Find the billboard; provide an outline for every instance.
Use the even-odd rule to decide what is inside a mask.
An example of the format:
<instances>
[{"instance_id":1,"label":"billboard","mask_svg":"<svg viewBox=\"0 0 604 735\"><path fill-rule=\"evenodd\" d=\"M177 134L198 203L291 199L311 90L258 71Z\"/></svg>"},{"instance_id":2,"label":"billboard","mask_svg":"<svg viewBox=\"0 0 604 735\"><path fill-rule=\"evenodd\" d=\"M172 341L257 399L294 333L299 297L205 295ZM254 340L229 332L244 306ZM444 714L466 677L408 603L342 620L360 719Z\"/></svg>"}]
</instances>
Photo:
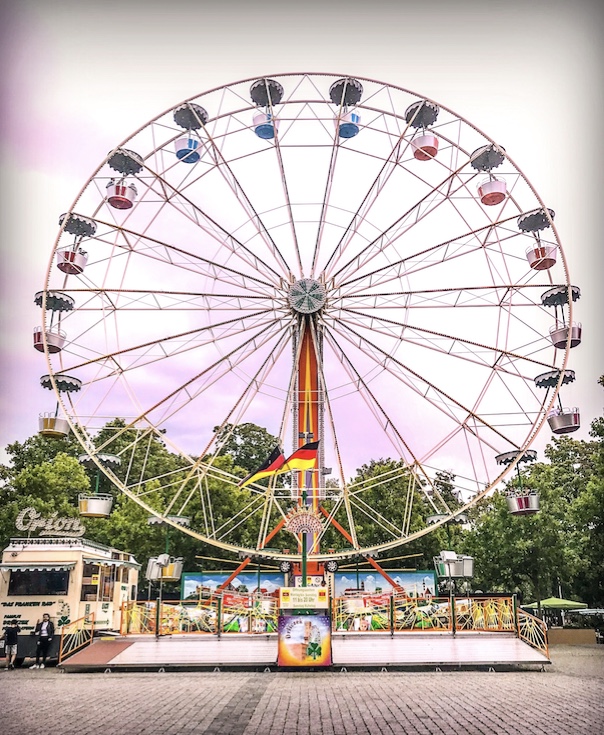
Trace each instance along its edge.
<instances>
[{"instance_id":1,"label":"billboard","mask_svg":"<svg viewBox=\"0 0 604 735\"><path fill-rule=\"evenodd\" d=\"M182 575L181 590L181 599L196 599L202 597L208 597L229 578L230 573L221 571L208 571L206 572L187 572ZM226 588L228 592L243 595L255 593L258 586L258 572L242 572L237 575ZM263 594L277 594L280 587L284 586L285 581L284 574L277 572L261 572L260 579L260 588Z\"/></svg>"},{"instance_id":2,"label":"billboard","mask_svg":"<svg viewBox=\"0 0 604 735\"><path fill-rule=\"evenodd\" d=\"M333 597L343 597L355 590L360 589L365 593L373 595L391 594L393 590L392 586L377 570L359 571L357 584L357 574L353 568L344 572L337 572L334 576L335 588L333 592ZM427 591L433 597L437 592L437 588L434 570L418 570L412 571L394 570L388 569L387 573L390 578L404 590L409 597L424 597Z\"/></svg>"},{"instance_id":3,"label":"billboard","mask_svg":"<svg viewBox=\"0 0 604 735\"><path fill-rule=\"evenodd\" d=\"M286 667L312 667L331 666L332 662L331 651L331 628L329 615L324 614L296 615L279 615L278 626L278 665Z\"/></svg>"}]
</instances>

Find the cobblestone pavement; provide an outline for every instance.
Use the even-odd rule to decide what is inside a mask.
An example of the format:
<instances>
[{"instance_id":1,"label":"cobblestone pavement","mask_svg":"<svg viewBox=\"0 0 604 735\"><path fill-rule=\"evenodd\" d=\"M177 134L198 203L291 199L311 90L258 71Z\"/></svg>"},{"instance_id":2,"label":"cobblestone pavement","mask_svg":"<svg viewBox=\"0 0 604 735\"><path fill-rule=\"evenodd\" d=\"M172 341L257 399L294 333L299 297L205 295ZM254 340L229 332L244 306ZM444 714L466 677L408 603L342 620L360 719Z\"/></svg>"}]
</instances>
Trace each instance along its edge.
<instances>
[{"instance_id":1,"label":"cobblestone pavement","mask_svg":"<svg viewBox=\"0 0 604 735\"><path fill-rule=\"evenodd\" d=\"M56 669L0 671L0 731L5 735L185 735L192 732L208 735L333 735L448 734L597 735L604 732L604 646L557 646L552 649L552 665L544 672L533 670L496 672L476 671L447 672L263 673L236 672L65 674Z\"/></svg>"}]
</instances>

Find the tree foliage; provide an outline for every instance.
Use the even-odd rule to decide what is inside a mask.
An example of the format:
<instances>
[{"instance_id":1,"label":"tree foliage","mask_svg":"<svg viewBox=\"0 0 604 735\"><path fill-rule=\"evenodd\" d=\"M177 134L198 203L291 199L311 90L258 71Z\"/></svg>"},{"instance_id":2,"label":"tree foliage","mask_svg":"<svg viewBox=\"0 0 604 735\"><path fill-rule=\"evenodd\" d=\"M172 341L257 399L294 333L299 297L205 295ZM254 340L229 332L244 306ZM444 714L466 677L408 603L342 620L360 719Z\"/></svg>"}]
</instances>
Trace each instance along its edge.
<instances>
[{"instance_id":1,"label":"tree foliage","mask_svg":"<svg viewBox=\"0 0 604 735\"><path fill-rule=\"evenodd\" d=\"M448 523L406 545L384 553L382 559L416 553L408 565L431 569L433 557L446 548L475 557L475 590L516 592L527 601L560 593L598 607L604 606L604 416L592 423L591 441L579 441L568 437L554 438L545 451L545 460L526 467L506 485L514 488L520 483L539 492L541 512L531 516L511 516L501 491L487 497L469 511L469 524ZM76 459L83 450L72 436L59 439L38 436L7 446L10 463L0 466L0 541L4 547L15 533L15 518L24 507L32 506L44 515L77 516L77 495L95 488L115 495L114 508L109 519L86 519L86 537L131 552L142 564L167 548L171 554L184 557L185 570L197 570L200 556L232 558L232 554L183 534L148 523L148 512L114 488L106 476L84 468ZM261 516L256 512L239 526L236 521L249 505L253 493L208 474L202 491L189 484L187 462L168 450L159 434L142 435L117 418L104 426L94 440L97 446L123 459L114 474L130 488L142 490L149 507L163 509L170 492L156 478L164 475L184 484L184 495L195 489L184 511L194 528L221 537L229 529L229 542L248 548L257 547ZM405 502L412 476L401 462L383 457L361 466L352 480L359 492L354 512L356 537L361 548L390 542L406 523L410 534L424 527L433 511L427 486L413 485L413 503L409 515ZM278 441L262 427L249 423L216 429L220 454L212 460L216 470L242 477L260 467ZM441 471L435 479L435 490L453 512L461 506L453 474ZM322 539L321 548L350 549L351 541L331 525ZM272 548L297 548L295 537L282 529L269 543ZM344 529L350 529L344 505L334 517ZM281 516L275 507L268 527L276 526ZM323 504L329 512L335 501L327 501ZM203 494L211 498L211 513Z\"/></svg>"}]
</instances>

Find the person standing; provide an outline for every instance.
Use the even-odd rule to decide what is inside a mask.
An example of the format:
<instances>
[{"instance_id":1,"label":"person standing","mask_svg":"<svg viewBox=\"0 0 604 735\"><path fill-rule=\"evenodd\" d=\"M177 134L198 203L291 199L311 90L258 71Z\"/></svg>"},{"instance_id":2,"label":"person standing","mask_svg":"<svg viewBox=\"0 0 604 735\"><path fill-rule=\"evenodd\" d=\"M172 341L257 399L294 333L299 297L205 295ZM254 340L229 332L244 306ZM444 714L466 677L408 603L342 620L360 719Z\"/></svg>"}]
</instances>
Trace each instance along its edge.
<instances>
[{"instance_id":1,"label":"person standing","mask_svg":"<svg viewBox=\"0 0 604 735\"><path fill-rule=\"evenodd\" d=\"M13 619L4 629L3 634L1 639L5 640L5 647L7 662L6 670L11 670L15 668L14 663L17 655L18 641L18 635L21 630L18 624L17 620Z\"/></svg>"},{"instance_id":2,"label":"person standing","mask_svg":"<svg viewBox=\"0 0 604 735\"><path fill-rule=\"evenodd\" d=\"M36 662L29 668L45 668L45 663L50 645L54 635L54 625L50 619L50 615L45 613L42 620L37 622L34 630L33 635L37 636L36 655Z\"/></svg>"}]
</instances>

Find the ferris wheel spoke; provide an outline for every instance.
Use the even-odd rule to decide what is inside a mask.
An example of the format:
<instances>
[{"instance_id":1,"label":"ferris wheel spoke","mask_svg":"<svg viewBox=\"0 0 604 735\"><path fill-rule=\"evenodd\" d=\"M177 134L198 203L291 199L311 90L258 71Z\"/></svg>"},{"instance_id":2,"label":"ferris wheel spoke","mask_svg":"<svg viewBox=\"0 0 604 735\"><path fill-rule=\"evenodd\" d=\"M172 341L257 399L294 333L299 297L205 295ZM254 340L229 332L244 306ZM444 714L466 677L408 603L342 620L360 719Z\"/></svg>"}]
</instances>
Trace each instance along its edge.
<instances>
[{"instance_id":1,"label":"ferris wheel spoke","mask_svg":"<svg viewBox=\"0 0 604 735\"><path fill-rule=\"evenodd\" d=\"M62 291L70 295L83 295L91 297L78 307L78 312L98 311L99 307L92 306L93 298L106 298L111 308L116 311L138 310L147 311L230 311L245 312L260 309L275 310L275 297L253 294L231 293L219 293L196 291L187 291L136 289L91 286L87 288L83 287L64 287ZM120 302L117 306L116 298L120 298ZM123 302L126 298L126 306Z\"/></svg>"},{"instance_id":2,"label":"ferris wheel spoke","mask_svg":"<svg viewBox=\"0 0 604 735\"><path fill-rule=\"evenodd\" d=\"M285 329L276 344L253 375L222 422L217 428L213 435L199 454L199 458L192 467L190 471L191 475L197 471L197 467L203 465L205 469L201 474L201 479L212 465L248 408L251 402L258 394L269 377L289 341L289 334ZM216 436L222 433L229 422L233 426L225 433L221 442L217 443L213 453L208 460L209 450L216 440ZM171 510L178 499L187 481L184 481L182 486L169 504L167 512ZM179 513L183 512L190 498L189 496L180 509Z\"/></svg>"},{"instance_id":3,"label":"ferris wheel spoke","mask_svg":"<svg viewBox=\"0 0 604 735\"><path fill-rule=\"evenodd\" d=\"M350 340L358 349L371 348L365 352L370 358L390 371L389 365L394 364L402 373L390 372L395 377L404 374L410 375L433 391L439 396L458 408L465 414L463 421L459 420L452 412L444 411L445 402L443 406L443 411L452 420L459 424L464 424L470 416L503 439L509 441L508 437L503 434L494 426L479 416L472 410L456 399L443 389L439 387L433 382L423 377L416 371L385 351L381 347L359 333L348 325L338 320L338 323L357 339L357 343ZM411 388L427 399L427 395L421 393L415 388ZM403 381L408 387L412 387L411 383ZM434 406L439 405L433 401ZM342 335L347 338L346 334Z\"/></svg>"},{"instance_id":4,"label":"ferris wheel spoke","mask_svg":"<svg viewBox=\"0 0 604 735\"><path fill-rule=\"evenodd\" d=\"M351 315L357 319L346 319L340 314L337 318L343 323L374 331L399 342L409 342L417 346L436 351L458 360L466 360L485 367L494 368L504 355L510 362L521 361L535 365L539 367L553 369L553 364L537 360L526 354L483 343L447 333L433 330L421 326L387 318L378 314L370 314L366 312L341 307L338 311ZM408 335L415 332L425 334L448 342L446 346L441 346L438 342L415 340ZM453 351L455 343L466 345L475 359ZM493 355L490 361L480 357L478 350L485 350ZM383 330L374 326L374 322L393 327L393 330ZM527 348L535 343L520 345L520 348ZM545 340L542 334L540 340Z\"/></svg>"},{"instance_id":5,"label":"ferris wheel spoke","mask_svg":"<svg viewBox=\"0 0 604 735\"><path fill-rule=\"evenodd\" d=\"M157 411L160 407L164 407L165 413L162 417L164 421L176 413L185 405L196 399L206 390L218 380L246 361L255 351L274 339L277 333L268 331L274 323L266 326L207 367L190 378L171 391L163 398L144 410L124 427L117 432L116 437L134 427L144 420L149 420L149 415ZM199 382L203 377L207 382L193 392L191 388L195 383ZM184 403L180 405L174 402L179 397ZM106 445L102 445L97 451L104 449Z\"/></svg>"},{"instance_id":6,"label":"ferris wheel spoke","mask_svg":"<svg viewBox=\"0 0 604 735\"><path fill-rule=\"evenodd\" d=\"M148 258L182 270L187 270L230 285L239 287L249 292L266 296L267 285L274 294L274 287L263 278L246 273L202 256L197 253L170 244L164 240L127 228L122 225L118 227L97 219L98 224L110 227L124 238L124 243L105 241L126 256L134 252L138 256ZM102 238L97 235L96 240L103 242ZM145 249L140 248L141 243L145 244Z\"/></svg>"},{"instance_id":7,"label":"ferris wheel spoke","mask_svg":"<svg viewBox=\"0 0 604 735\"><path fill-rule=\"evenodd\" d=\"M115 362L117 370L122 373L144 366L159 359L164 360L185 352L232 337L247 333L249 329L259 326L271 325L281 321L270 310L256 311L246 316L233 318L176 334L167 334L117 350L101 354L92 358L69 366L68 370L76 370L86 366L103 362ZM183 338L203 335L206 331L209 335L206 340L184 345L180 344ZM127 365L119 364L116 358L133 354L133 361ZM161 347L161 355L154 354L150 348ZM176 345L171 352L165 346L172 342ZM146 362L140 362L147 353L150 359ZM135 354L143 349L149 351L140 355ZM270 319L265 318L270 314Z\"/></svg>"},{"instance_id":8,"label":"ferris wheel spoke","mask_svg":"<svg viewBox=\"0 0 604 735\"><path fill-rule=\"evenodd\" d=\"M327 278L331 277L332 272L353 240L359 223L363 221L368 215L379 196L399 164L402 155L401 148L405 151L409 144L403 139L409 129L407 124L403 131L396 141L378 174L371 183L359 206L354 213L342 236L325 264L324 269Z\"/></svg>"},{"instance_id":9,"label":"ferris wheel spoke","mask_svg":"<svg viewBox=\"0 0 604 735\"><path fill-rule=\"evenodd\" d=\"M363 515L389 534L395 539L402 538L406 535L401 528L398 527L388 519L376 511L374 507L370 506L357 496L351 496L350 501L352 506L358 510Z\"/></svg>"},{"instance_id":10,"label":"ferris wheel spoke","mask_svg":"<svg viewBox=\"0 0 604 735\"><path fill-rule=\"evenodd\" d=\"M505 305L516 308L540 306L539 303L524 295L524 291L538 289L542 291L545 285L538 283L519 283L504 282L487 286L465 285L429 289L407 290L372 293L372 291L342 295L330 295L330 306L335 309L340 302L349 302L348 309L390 309L394 308L417 309L440 308L449 310L452 308L461 309L487 307L499 309ZM516 303L511 300L514 295L520 297Z\"/></svg>"},{"instance_id":11,"label":"ferris wheel spoke","mask_svg":"<svg viewBox=\"0 0 604 735\"><path fill-rule=\"evenodd\" d=\"M272 274L273 278L273 285L279 285L282 276L265 262L242 242L222 226L206 212L198 206L180 190L175 188L158 172L148 169L162 186L155 193L165 198L165 202L206 234L226 248L235 256L243 261L257 272L265 275ZM178 202L182 202L183 206L178 206Z\"/></svg>"},{"instance_id":12,"label":"ferris wheel spoke","mask_svg":"<svg viewBox=\"0 0 604 735\"><path fill-rule=\"evenodd\" d=\"M302 277L304 270L302 263L301 252L296 227L296 222L293 211L292 206L281 148L277 131L275 131L274 143L281 179L281 183L285 199L285 203L288 214L288 218L298 266L300 278ZM272 103L270 108L272 111Z\"/></svg>"},{"instance_id":13,"label":"ferris wheel spoke","mask_svg":"<svg viewBox=\"0 0 604 735\"><path fill-rule=\"evenodd\" d=\"M425 480L429 485L433 486L432 480L423 470L422 466L414 452L406 441L394 422L354 365L346 352L340 345L334 334L326 325L326 335L332 348L338 357L350 379L357 388L365 403L373 415L380 428L388 438L394 448L405 461L407 470L412 473L419 472L423 475ZM411 463L405 456L411 457Z\"/></svg>"},{"instance_id":14,"label":"ferris wheel spoke","mask_svg":"<svg viewBox=\"0 0 604 735\"><path fill-rule=\"evenodd\" d=\"M336 282L341 282L352 272L357 272L377 256L383 253L402 237L414 228L417 224L436 211L445 203L449 201L450 195L457 192L450 189L452 183L466 163L459 169L451 172L438 184L432 188L411 207L381 232L379 236L362 248L352 259L335 271L330 271L330 277ZM459 188L463 188L463 184L459 184Z\"/></svg>"},{"instance_id":15,"label":"ferris wheel spoke","mask_svg":"<svg viewBox=\"0 0 604 735\"><path fill-rule=\"evenodd\" d=\"M255 229L270 252L281 267L286 280L290 279L291 269L252 203L246 192L213 137L206 128L205 132L214 152L216 163L216 167L235 195L236 200L244 207L249 219L254 225Z\"/></svg>"},{"instance_id":16,"label":"ferris wheel spoke","mask_svg":"<svg viewBox=\"0 0 604 735\"><path fill-rule=\"evenodd\" d=\"M326 214L329 208L331 191L333 184L333 180L339 147L336 132L333 144L323 198L322 197L321 211L319 217L319 222L311 266L310 277L314 279L325 223Z\"/></svg>"},{"instance_id":17,"label":"ferris wheel spoke","mask_svg":"<svg viewBox=\"0 0 604 735\"><path fill-rule=\"evenodd\" d=\"M335 423L333 415L330 396L326 381L322 362L318 361L318 386L321 393L326 408L334 445L334 449L338 465L340 480L344 489L346 483L344 471L341 457ZM315 322L310 322L311 332L315 350L318 355L320 349L318 336L316 331Z\"/></svg>"},{"instance_id":18,"label":"ferris wheel spoke","mask_svg":"<svg viewBox=\"0 0 604 735\"><path fill-rule=\"evenodd\" d=\"M164 413L160 415L159 421L166 421L174 416L185 407L194 401L199 400L201 396L230 374L236 374L242 366L262 349L270 349L288 327L279 326L275 331L273 322L262 329L241 345L236 347L193 378L178 388L170 395L149 409L146 413L157 410L160 406L164 406Z\"/></svg>"},{"instance_id":19,"label":"ferris wheel spoke","mask_svg":"<svg viewBox=\"0 0 604 735\"><path fill-rule=\"evenodd\" d=\"M367 273L359 275L337 283L334 287L341 289L352 284L368 281L368 286L372 287L391 280L399 280L403 277L422 269L438 266L455 258L482 250L485 246L487 236L498 227L514 219L510 218L488 223L471 231L467 231L456 236L417 251L410 255L386 264ZM459 247L465 248L460 254L457 250L453 256L447 254L449 247L457 242ZM438 250L444 250L443 255L438 259L425 262L429 256L433 256ZM510 238L521 237L521 233L510 231ZM463 238L468 238L469 243L459 243ZM480 233L484 234L486 240L481 240L478 236ZM418 263L414 269L409 268L409 264L413 265L417 261Z\"/></svg>"}]
</instances>

